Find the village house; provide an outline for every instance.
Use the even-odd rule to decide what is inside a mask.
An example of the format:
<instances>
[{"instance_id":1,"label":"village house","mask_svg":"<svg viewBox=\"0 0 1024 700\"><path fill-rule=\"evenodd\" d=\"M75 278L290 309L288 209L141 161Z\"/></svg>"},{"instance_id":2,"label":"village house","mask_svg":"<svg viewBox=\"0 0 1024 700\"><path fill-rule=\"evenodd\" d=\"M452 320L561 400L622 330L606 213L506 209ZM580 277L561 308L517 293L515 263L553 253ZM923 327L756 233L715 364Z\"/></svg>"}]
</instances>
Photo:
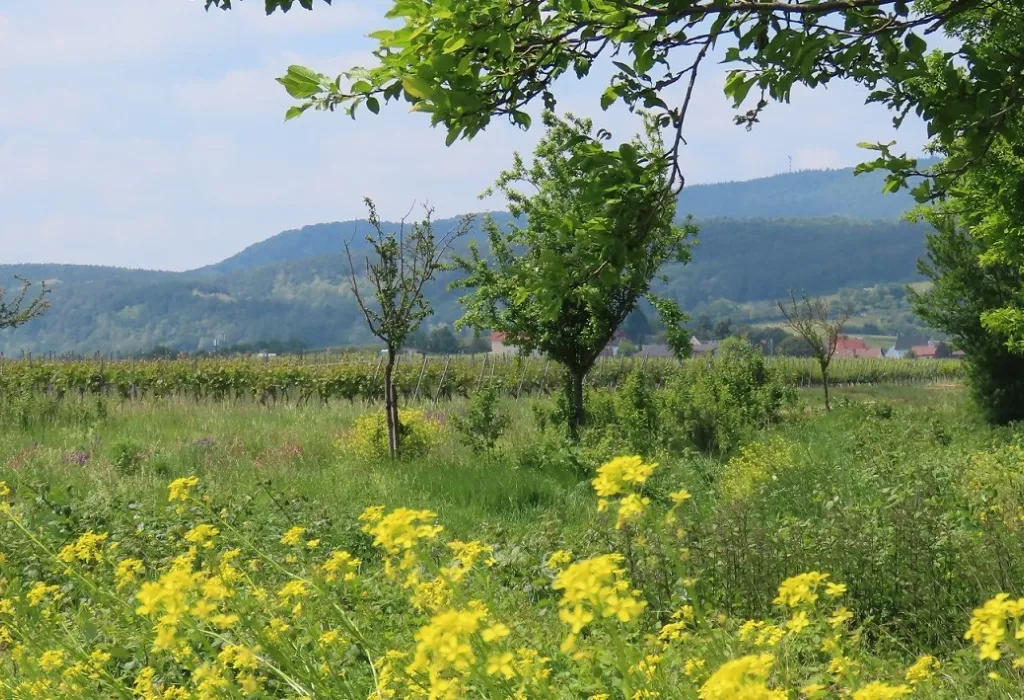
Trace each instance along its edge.
<instances>
[{"instance_id":1,"label":"village house","mask_svg":"<svg viewBox=\"0 0 1024 700\"><path fill-rule=\"evenodd\" d=\"M844 335L838 338L834 357L863 358L881 358L886 355L880 348L870 348L863 339Z\"/></svg>"}]
</instances>

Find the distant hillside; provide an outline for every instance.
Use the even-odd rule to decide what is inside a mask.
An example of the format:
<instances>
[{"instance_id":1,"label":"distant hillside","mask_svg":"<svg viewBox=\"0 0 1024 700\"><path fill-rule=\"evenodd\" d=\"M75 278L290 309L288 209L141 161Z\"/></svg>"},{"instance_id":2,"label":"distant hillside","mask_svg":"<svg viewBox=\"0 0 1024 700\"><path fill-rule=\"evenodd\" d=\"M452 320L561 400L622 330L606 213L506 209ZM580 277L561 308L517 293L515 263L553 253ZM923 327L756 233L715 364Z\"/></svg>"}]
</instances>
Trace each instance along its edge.
<instances>
[{"instance_id":1,"label":"distant hillside","mask_svg":"<svg viewBox=\"0 0 1024 700\"><path fill-rule=\"evenodd\" d=\"M885 176L879 172L854 176L852 168L831 170L800 171L746 181L687 186L680 196L679 211L682 215L691 214L697 219L721 217L740 218L777 218L844 217L870 220L879 219L895 219L913 207L915 202L907 190L892 194L881 194Z\"/></svg>"},{"instance_id":2,"label":"distant hillside","mask_svg":"<svg viewBox=\"0 0 1024 700\"><path fill-rule=\"evenodd\" d=\"M882 193L883 176L877 172L854 177L852 168L838 170L804 171L741 182L689 186L680 194L679 219L691 214L698 220L718 218L741 219L766 219L777 218L796 219L841 217L850 219L894 221L915 204L907 192L886 195ZM220 262L194 271L206 275L227 273L285 261L317 257L341 251L345 240L360 245L370 226L365 220L349 220L341 222L322 223L284 232L257 243ZM446 232L458 223L458 218L436 220L435 227L438 232ZM512 220L507 211L491 214L502 224ZM386 228L394 229L398 225L388 221Z\"/></svg>"},{"instance_id":3,"label":"distant hillside","mask_svg":"<svg viewBox=\"0 0 1024 700\"><path fill-rule=\"evenodd\" d=\"M284 236L289 245L254 246L230 263L190 273L149 272L85 266L1 266L0 277L7 283L13 275L50 280L52 310L21 329L0 331L0 350L9 355L22 352L135 352L163 344L188 351L212 347L215 337L228 344L299 338L311 348L365 343L371 340L345 281L346 262L330 226L314 226ZM743 302L782 297L790 287L829 294L841 288L913 280L916 260L923 254L923 229L896 221L866 222L834 218L811 220L743 220L717 219L704 221L690 266L668 265L658 290L679 300L688 309L717 298ZM456 294L447 291L444 279L428 290L437 314L434 321L452 322L459 314Z\"/></svg>"}]
</instances>

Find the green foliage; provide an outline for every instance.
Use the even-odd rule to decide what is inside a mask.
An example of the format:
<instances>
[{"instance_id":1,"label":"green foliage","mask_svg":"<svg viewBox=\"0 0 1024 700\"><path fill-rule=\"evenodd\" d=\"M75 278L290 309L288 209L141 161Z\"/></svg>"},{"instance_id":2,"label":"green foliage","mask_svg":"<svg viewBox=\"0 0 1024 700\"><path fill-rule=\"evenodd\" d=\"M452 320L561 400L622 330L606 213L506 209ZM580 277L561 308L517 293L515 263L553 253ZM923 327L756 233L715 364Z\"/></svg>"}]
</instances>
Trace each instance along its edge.
<instances>
[{"instance_id":1,"label":"green foliage","mask_svg":"<svg viewBox=\"0 0 1024 700\"><path fill-rule=\"evenodd\" d=\"M462 441L475 454L486 454L493 451L498 441L510 426L510 418L507 412L500 408L500 392L494 384L487 382L479 390L475 391L467 403L464 415L452 415L452 422Z\"/></svg>"},{"instance_id":2,"label":"green foliage","mask_svg":"<svg viewBox=\"0 0 1024 700\"><path fill-rule=\"evenodd\" d=\"M131 475L137 473L144 463L145 457L145 450L144 446L130 439L123 439L116 442L111 446L109 456L116 470L123 475Z\"/></svg>"},{"instance_id":3,"label":"green foliage","mask_svg":"<svg viewBox=\"0 0 1024 700\"><path fill-rule=\"evenodd\" d=\"M379 460L389 456L388 428L385 415L376 411L359 417L352 428L339 442L339 449L352 452L362 459L370 461ZM401 413L400 431L402 448L399 456L405 459L424 458L439 443L442 426L434 417L418 409L407 409Z\"/></svg>"},{"instance_id":4,"label":"green foliage","mask_svg":"<svg viewBox=\"0 0 1024 700\"><path fill-rule=\"evenodd\" d=\"M954 201L952 212L945 205L925 213L938 230L928 236L928 259L921 264L921 271L934 282L932 289L910 297L917 313L930 324L948 334L955 345L966 353L967 380L976 403L990 422L1001 424L1024 419L1024 356L1010 349L1008 335L984 326L982 319L993 310L1020 303L1024 292L1024 276L1019 268L1001 264L981 264L988 246L970 233L960 222L961 202Z\"/></svg>"},{"instance_id":5,"label":"green foliage","mask_svg":"<svg viewBox=\"0 0 1024 700\"><path fill-rule=\"evenodd\" d=\"M676 205L669 189L661 139L655 126L648 121L647 135L610 151L593 132L591 121L572 117L562 120L547 112L544 117L548 132L535 151L535 160L528 168L518 154L512 169L503 173L495 186L506 197L512 215L526 217L525 226L512 225L504 232L492 221L487 222L490 260L471 244L471 257L456 259L465 276L456 282L456 287L473 290L461 299L466 312L459 325L501 331L526 354L536 349L562 365L569 374L570 430L576 432L583 421L582 380L618 328L635 308L639 299L647 294L665 321L670 343L680 354L689 347L680 321L684 318L675 303L649 295L651 281L665 262L688 260L687 238L693 230L672 225ZM515 188L520 184L533 188L528 196Z\"/></svg>"},{"instance_id":6,"label":"green foliage","mask_svg":"<svg viewBox=\"0 0 1024 700\"><path fill-rule=\"evenodd\" d=\"M556 80L570 72L582 80L606 54L614 67L598 103L603 110L622 100L630 110L651 109L662 128L674 130L672 184L682 187L684 178L677 162L696 77L712 46L727 42L725 92L737 109L757 101L734 121L752 128L770 102L788 102L795 86L817 87L845 77L871 89L866 101L891 108L897 127L913 111L929 124L929 132L947 144L962 138L972 158L987 152L991 134L1012 131L1007 115L1024 103L1015 81L1022 68L1021 19L1015 0L1001 0L994 3L872 0L750 4L742 1L705 0L620 4L545 0L512 4L499 0L463 4L453 1L405 0L393 3L387 17L398 22L370 35L377 43L374 67L355 67L334 79L297 65L279 80L298 103L288 114L289 118L311 108L356 114L361 106L376 114L382 103L405 102L447 130L447 143L475 136L497 117L529 129L528 104L540 100L548 110L557 105ZM894 168L884 190L893 192L906 185L917 169L917 160L891 153L891 144L864 144L881 155L864 169ZM965 48L930 53L925 36L940 30ZM291 5L283 0L268 0L268 12ZM927 180L916 190L923 197L933 190ZM209 0L208 5L230 7L230 0Z\"/></svg>"},{"instance_id":7,"label":"green foliage","mask_svg":"<svg viewBox=\"0 0 1024 700\"><path fill-rule=\"evenodd\" d=\"M684 437L686 442L704 452L721 453L735 449L749 430L765 428L779 421L783 409L795 401L795 393L782 372L768 364L760 351L739 339L733 338L722 341L718 357L710 359L701 369L680 375L669 384L669 397L665 408L667 416L664 420Z\"/></svg>"}]
</instances>

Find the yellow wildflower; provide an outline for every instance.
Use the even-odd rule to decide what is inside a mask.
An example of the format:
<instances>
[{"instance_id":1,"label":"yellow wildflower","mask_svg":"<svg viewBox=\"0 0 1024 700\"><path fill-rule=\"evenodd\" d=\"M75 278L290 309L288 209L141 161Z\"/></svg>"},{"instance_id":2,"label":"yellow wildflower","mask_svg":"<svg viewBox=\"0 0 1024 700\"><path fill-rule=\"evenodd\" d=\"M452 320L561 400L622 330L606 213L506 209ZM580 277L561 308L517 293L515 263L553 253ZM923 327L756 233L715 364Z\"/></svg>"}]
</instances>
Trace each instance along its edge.
<instances>
[{"instance_id":1,"label":"yellow wildflower","mask_svg":"<svg viewBox=\"0 0 1024 700\"><path fill-rule=\"evenodd\" d=\"M685 489L680 490L675 492L670 492L669 497L674 505L679 505L688 500L692 498L691 494Z\"/></svg>"},{"instance_id":2,"label":"yellow wildflower","mask_svg":"<svg viewBox=\"0 0 1024 700\"><path fill-rule=\"evenodd\" d=\"M199 484L199 479L193 476L176 479L169 484L169 502L179 501L183 502L188 500L191 490Z\"/></svg>"},{"instance_id":3,"label":"yellow wildflower","mask_svg":"<svg viewBox=\"0 0 1024 700\"><path fill-rule=\"evenodd\" d=\"M786 700L787 694L782 690L772 690L765 686L775 658L769 654L760 654L741 657L727 662L717 669L700 688L698 695L701 700L735 700L739 698L746 700Z\"/></svg>"},{"instance_id":4,"label":"yellow wildflower","mask_svg":"<svg viewBox=\"0 0 1024 700\"><path fill-rule=\"evenodd\" d=\"M597 477L592 480L593 487L598 496L605 498L622 494L627 486L635 486L643 484L656 468L657 464L645 464L640 456L618 457L602 465L597 471Z\"/></svg>"},{"instance_id":5,"label":"yellow wildflower","mask_svg":"<svg viewBox=\"0 0 1024 700\"><path fill-rule=\"evenodd\" d=\"M793 608L803 605L813 605L818 598L817 589L828 577L827 573L812 571L788 578L780 584L777 597L772 601L776 604L783 605Z\"/></svg>"},{"instance_id":6,"label":"yellow wildflower","mask_svg":"<svg viewBox=\"0 0 1024 700\"><path fill-rule=\"evenodd\" d=\"M833 629L837 629L842 626L854 616L846 607L839 607L829 619L829 622Z\"/></svg>"},{"instance_id":7,"label":"yellow wildflower","mask_svg":"<svg viewBox=\"0 0 1024 700\"><path fill-rule=\"evenodd\" d=\"M904 685L895 686L877 681L875 681L854 692L852 696L853 700L897 700L912 693L911 687Z\"/></svg>"},{"instance_id":8,"label":"yellow wildflower","mask_svg":"<svg viewBox=\"0 0 1024 700\"><path fill-rule=\"evenodd\" d=\"M120 590L134 583L136 576L144 571L144 565L141 560L133 558L128 558L118 562L115 571L115 580L116 588Z\"/></svg>"},{"instance_id":9,"label":"yellow wildflower","mask_svg":"<svg viewBox=\"0 0 1024 700\"><path fill-rule=\"evenodd\" d=\"M191 544L200 545L208 549L213 547L212 539L220 533L219 529L212 525L203 523L197 525L193 528L185 535L184 539Z\"/></svg>"},{"instance_id":10,"label":"yellow wildflower","mask_svg":"<svg viewBox=\"0 0 1024 700\"><path fill-rule=\"evenodd\" d=\"M939 662L934 656L928 655L923 655L918 658L913 665L908 668L905 675L906 680L913 686L934 676L939 667Z\"/></svg>"},{"instance_id":11,"label":"yellow wildflower","mask_svg":"<svg viewBox=\"0 0 1024 700\"><path fill-rule=\"evenodd\" d=\"M810 623L806 612L802 611L798 611L790 620L787 621L786 626L791 634L798 634L808 627Z\"/></svg>"},{"instance_id":12,"label":"yellow wildflower","mask_svg":"<svg viewBox=\"0 0 1024 700\"><path fill-rule=\"evenodd\" d=\"M44 652L39 658L39 665L42 670L46 671L50 671L63 667L65 654L63 650L50 650Z\"/></svg>"},{"instance_id":13,"label":"yellow wildflower","mask_svg":"<svg viewBox=\"0 0 1024 700\"><path fill-rule=\"evenodd\" d=\"M557 550L549 556L546 562L546 566L551 569L559 569L573 560L571 552L563 550Z\"/></svg>"},{"instance_id":14,"label":"yellow wildflower","mask_svg":"<svg viewBox=\"0 0 1024 700\"><path fill-rule=\"evenodd\" d=\"M299 546L302 542L303 537L306 532L306 528L299 526L293 526L284 534L280 540L280 543L289 546Z\"/></svg>"},{"instance_id":15,"label":"yellow wildflower","mask_svg":"<svg viewBox=\"0 0 1024 700\"><path fill-rule=\"evenodd\" d=\"M62 561L69 564L77 561L85 563L100 562L103 544L109 538L107 533L96 533L89 531L82 535L73 543L63 547L57 556Z\"/></svg>"}]
</instances>

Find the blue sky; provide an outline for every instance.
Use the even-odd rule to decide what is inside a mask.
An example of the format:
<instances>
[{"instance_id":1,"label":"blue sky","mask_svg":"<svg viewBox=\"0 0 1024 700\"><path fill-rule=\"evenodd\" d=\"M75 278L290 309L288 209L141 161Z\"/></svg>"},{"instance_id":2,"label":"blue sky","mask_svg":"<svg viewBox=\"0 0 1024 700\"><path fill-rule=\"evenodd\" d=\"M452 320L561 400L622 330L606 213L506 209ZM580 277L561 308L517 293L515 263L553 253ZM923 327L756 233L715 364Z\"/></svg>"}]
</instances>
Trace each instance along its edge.
<instances>
[{"instance_id":1,"label":"blue sky","mask_svg":"<svg viewBox=\"0 0 1024 700\"><path fill-rule=\"evenodd\" d=\"M288 228L363 216L362 196L371 196L386 219L402 216L413 201L430 201L439 217L502 206L498 201L480 202L476 197L510 161L513 150L528 152L540 135L497 122L475 140L444 147L444 131L430 129L428 119L397 105L353 121L340 114L310 113L286 124L282 117L291 101L274 79L292 62L333 74L371 60L366 34L384 25L385 2L363 0L265 18L260 0L244 0L233 12L204 11L201 0L0 0L0 259L0 263L59 262L183 270L214 262ZM824 91L796 91L791 105L773 106L752 133L732 124L730 106L721 93L725 71L714 65L702 74L691 111L684 160L688 183L749 179L785 171L792 155L795 169L849 166L866 158L856 142L893 138L890 116L883 109L863 106L864 90L839 83ZM600 114L597 98L604 86L599 79L581 83L572 78L560 84L561 107L590 116L624 140L636 130L636 120L621 108ZM925 139L923 127L914 122L899 132L900 145L916 153Z\"/></svg>"}]
</instances>

